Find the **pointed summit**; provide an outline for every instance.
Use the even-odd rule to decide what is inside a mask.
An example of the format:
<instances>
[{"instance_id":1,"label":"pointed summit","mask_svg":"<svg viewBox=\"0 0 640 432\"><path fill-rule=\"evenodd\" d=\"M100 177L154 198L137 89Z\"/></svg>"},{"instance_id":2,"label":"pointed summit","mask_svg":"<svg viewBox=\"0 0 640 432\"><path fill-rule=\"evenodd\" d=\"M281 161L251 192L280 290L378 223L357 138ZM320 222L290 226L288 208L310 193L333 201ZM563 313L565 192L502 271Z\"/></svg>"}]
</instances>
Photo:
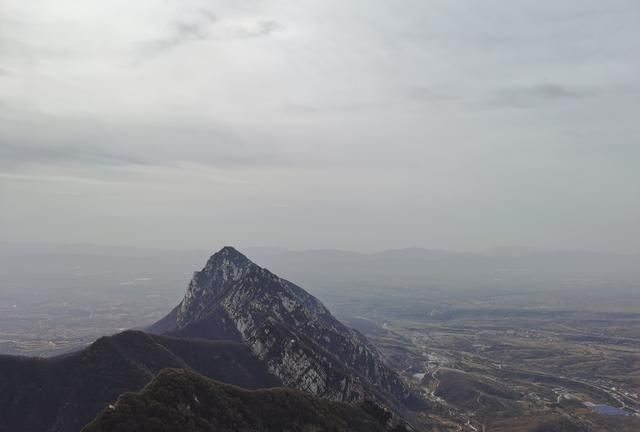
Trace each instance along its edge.
<instances>
[{"instance_id":1,"label":"pointed summit","mask_svg":"<svg viewBox=\"0 0 640 432\"><path fill-rule=\"evenodd\" d=\"M205 266L200 272L195 272L183 299L178 308L176 319L177 327L182 327L203 317L202 312L208 308L217 304L218 300L231 288L251 273L263 270L236 249L230 246L226 246L210 257Z\"/></svg>"},{"instance_id":2,"label":"pointed summit","mask_svg":"<svg viewBox=\"0 0 640 432\"><path fill-rule=\"evenodd\" d=\"M212 255L208 260L205 266L200 273L204 273L211 274L218 270L225 271L239 269L244 269L250 266L255 266L254 263L232 246L225 246L219 251Z\"/></svg>"},{"instance_id":3,"label":"pointed summit","mask_svg":"<svg viewBox=\"0 0 640 432\"><path fill-rule=\"evenodd\" d=\"M248 346L257 358L267 363L268 371L286 386L309 392L332 400L349 401L365 398L377 399L394 405L409 396L408 388L398 375L386 366L380 355L364 336L340 323L321 302L298 286L277 276L255 264L234 248L228 246L211 256L202 270L195 273L180 304L168 315L149 329L153 332L192 338L225 339L240 342Z\"/></svg>"},{"instance_id":4,"label":"pointed summit","mask_svg":"<svg viewBox=\"0 0 640 432\"><path fill-rule=\"evenodd\" d=\"M209 258L209 262L213 262L221 260L226 259L233 261L239 264L243 264L252 263L247 257L232 246L225 246Z\"/></svg>"},{"instance_id":5,"label":"pointed summit","mask_svg":"<svg viewBox=\"0 0 640 432\"><path fill-rule=\"evenodd\" d=\"M217 254L233 254L240 255L244 257L244 255L239 252L235 247L231 246L224 246L221 250L216 253Z\"/></svg>"}]
</instances>

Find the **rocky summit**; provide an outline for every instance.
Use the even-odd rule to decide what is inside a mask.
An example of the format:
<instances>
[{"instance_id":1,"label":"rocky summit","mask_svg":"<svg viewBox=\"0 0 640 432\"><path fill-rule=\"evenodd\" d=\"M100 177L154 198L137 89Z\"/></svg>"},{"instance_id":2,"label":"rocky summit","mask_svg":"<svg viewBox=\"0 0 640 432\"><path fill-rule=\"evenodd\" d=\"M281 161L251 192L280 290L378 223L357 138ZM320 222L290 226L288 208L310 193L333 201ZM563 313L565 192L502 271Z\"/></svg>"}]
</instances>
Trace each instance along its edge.
<instances>
[{"instance_id":1,"label":"rocky summit","mask_svg":"<svg viewBox=\"0 0 640 432\"><path fill-rule=\"evenodd\" d=\"M277 276L256 264L232 247L225 247L210 258L202 270L195 273L180 304L164 318L149 328L151 332L180 336L239 341L247 345L255 356L266 363L268 370L287 387L305 391L334 401L352 401L365 398L373 398L398 407L408 400L410 392L403 380L385 364L381 355L362 334L345 326L335 318L321 302L298 286Z\"/></svg>"}]
</instances>

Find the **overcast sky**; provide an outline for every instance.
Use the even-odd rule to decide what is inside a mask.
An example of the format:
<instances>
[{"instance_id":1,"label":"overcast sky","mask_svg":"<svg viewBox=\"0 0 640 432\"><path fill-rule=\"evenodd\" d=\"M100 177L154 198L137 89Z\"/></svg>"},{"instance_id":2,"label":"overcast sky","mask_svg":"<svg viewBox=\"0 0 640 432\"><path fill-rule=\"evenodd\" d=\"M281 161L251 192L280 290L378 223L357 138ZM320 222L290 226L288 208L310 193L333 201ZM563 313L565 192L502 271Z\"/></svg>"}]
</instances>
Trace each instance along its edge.
<instances>
[{"instance_id":1,"label":"overcast sky","mask_svg":"<svg viewBox=\"0 0 640 432\"><path fill-rule=\"evenodd\" d=\"M158 0L0 0L0 241L116 244L170 248L214 248L224 244L371 250L411 246L472 250L511 245L547 248L640 251L640 2L636 0L361 0L274 1Z\"/></svg>"}]
</instances>

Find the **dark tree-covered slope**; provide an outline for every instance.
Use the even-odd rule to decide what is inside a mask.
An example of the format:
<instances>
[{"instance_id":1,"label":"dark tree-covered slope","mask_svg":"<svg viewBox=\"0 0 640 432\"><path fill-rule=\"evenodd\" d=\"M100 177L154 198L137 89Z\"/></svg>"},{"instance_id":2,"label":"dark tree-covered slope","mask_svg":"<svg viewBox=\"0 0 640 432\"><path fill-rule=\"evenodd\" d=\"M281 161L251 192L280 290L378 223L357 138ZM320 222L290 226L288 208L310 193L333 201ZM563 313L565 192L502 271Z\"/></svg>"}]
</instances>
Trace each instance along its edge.
<instances>
[{"instance_id":1,"label":"dark tree-covered slope","mask_svg":"<svg viewBox=\"0 0 640 432\"><path fill-rule=\"evenodd\" d=\"M0 356L0 432L77 432L108 404L124 392L139 390L151 380L161 369L169 367L189 368L209 377L225 382L249 388L269 387L279 385L279 381L269 374L264 365L244 346L238 343L197 340L185 340L133 331L128 331L114 336L101 338L84 350L63 356L45 359Z\"/></svg>"},{"instance_id":2,"label":"dark tree-covered slope","mask_svg":"<svg viewBox=\"0 0 640 432\"><path fill-rule=\"evenodd\" d=\"M306 393L288 389L246 390L214 381L186 370L166 369L140 392L124 394L93 421L82 432L237 432L297 432L301 431L366 432L382 432L390 429L387 422L391 415L371 402L348 404L324 400ZM405 429L401 426L393 430L401 431Z\"/></svg>"}]
</instances>

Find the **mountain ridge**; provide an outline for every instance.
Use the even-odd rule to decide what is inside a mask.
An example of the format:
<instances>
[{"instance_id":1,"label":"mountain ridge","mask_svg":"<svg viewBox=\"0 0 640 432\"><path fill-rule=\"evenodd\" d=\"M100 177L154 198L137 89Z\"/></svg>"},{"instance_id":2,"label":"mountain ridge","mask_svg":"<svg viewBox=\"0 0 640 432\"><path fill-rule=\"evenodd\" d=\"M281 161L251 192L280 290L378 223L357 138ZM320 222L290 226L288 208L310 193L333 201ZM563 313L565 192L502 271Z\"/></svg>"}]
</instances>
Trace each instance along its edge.
<instances>
[{"instance_id":1,"label":"mountain ridge","mask_svg":"<svg viewBox=\"0 0 640 432\"><path fill-rule=\"evenodd\" d=\"M46 359L22 357L0 356L0 432L29 431L58 432L76 432L122 393L140 390L164 368L182 368L227 383L251 389L283 386L336 402L374 400L391 410L395 422L401 418L413 396L407 385L384 361L377 349L361 334L338 321L321 302L298 286L253 263L234 248L226 247L209 259L203 270L194 273L183 300L167 316L150 327L152 334L132 330L101 338L82 350Z\"/></svg>"},{"instance_id":2,"label":"mountain ridge","mask_svg":"<svg viewBox=\"0 0 640 432\"><path fill-rule=\"evenodd\" d=\"M350 404L328 401L309 394L289 389L270 389L248 390L211 380L187 370L164 369L140 392L121 395L116 402L108 407L81 431L84 432L134 432L142 430L152 430L156 432L202 432L214 430L222 432L243 431L281 432L292 431L379 432L402 432L408 430L403 426L390 424L391 414L380 407L369 402Z\"/></svg>"},{"instance_id":3,"label":"mountain ridge","mask_svg":"<svg viewBox=\"0 0 640 432\"><path fill-rule=\"evenodd\" d=\"M77 432L108 404L124 392L140 390L161 370L168 367L191 369L208 377L247 388L258 388L280 386L280 382L267 371L263 363L256 359L244 345L235 342L183 339L144 333L130 330L113 336L102 337L89 346L79 351L47 359L26 357L0 356L0 432L31 431L62 432Z\"/></svg>"},{"instance_id":4,"label":"mountain ridge","mask_svg":"<svg viewBox=\"0 0 640 432\"><path fill-rule=\"evenodd\" d=\"M245 343L257 357L267 363L269 371L281 380L285 386L306 391L332 400L349 401L370 397L398 406L411 395L409 388L399 376L386 365L380 353L363 335L339 322L320 301L298 286L255 264L233 247L227 246L210 257L202 270L194 273L183 299L167 316L147 329L152 332L189 337L193 336L226 339Z\"/></svg>"}]
</instances>

